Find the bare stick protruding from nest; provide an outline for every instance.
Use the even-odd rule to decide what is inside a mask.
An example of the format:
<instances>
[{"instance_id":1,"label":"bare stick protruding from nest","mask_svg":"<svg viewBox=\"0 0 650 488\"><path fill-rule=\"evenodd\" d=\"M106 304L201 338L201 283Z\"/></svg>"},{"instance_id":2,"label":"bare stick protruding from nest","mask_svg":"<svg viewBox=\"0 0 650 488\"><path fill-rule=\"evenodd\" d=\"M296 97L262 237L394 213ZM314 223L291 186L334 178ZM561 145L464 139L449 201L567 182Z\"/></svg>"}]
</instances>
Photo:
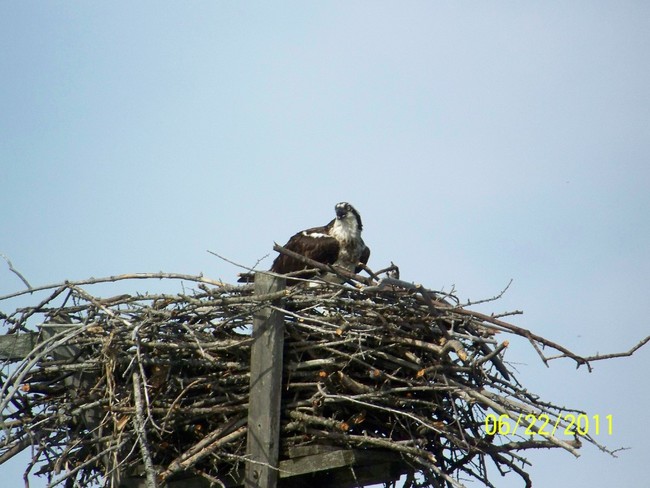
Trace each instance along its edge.
<instances>
[{"instance_id":1,"label":"bare stick protruding from nest","mask_svg":"<svg viewBox=\"0 0 650 488\"><path fill-rule=\"evenodd\" d=\"M19 271L15 269L10 259L4 254L0 253L0 257L1 257L5 260L8 265L10 271L17 275L22 282L24 283L28 290L28 291L32 291L32 287L25 277Z\"/></svg>"}]
</instances>

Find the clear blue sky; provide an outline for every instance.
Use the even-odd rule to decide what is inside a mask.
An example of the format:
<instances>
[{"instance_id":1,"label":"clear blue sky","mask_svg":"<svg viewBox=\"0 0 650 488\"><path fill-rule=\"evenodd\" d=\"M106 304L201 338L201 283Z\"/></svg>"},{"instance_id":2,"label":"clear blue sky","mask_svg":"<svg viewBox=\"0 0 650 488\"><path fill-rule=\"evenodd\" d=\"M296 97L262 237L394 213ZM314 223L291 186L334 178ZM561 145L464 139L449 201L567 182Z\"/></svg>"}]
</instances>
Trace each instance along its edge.
<instances>
[{"instance_id":1,"label":"clear blue sky","mask_svg":"<svg viewBox=\"0 0 650 488\"><path fill-rule=\"evenodd\" d=\"M24 2L0 3L0 249L33 285L136 271L177 271L233 281L238 270L207 253L208 249L250 266L297 230L330 221L336 201L348 200L361 211L374 269L395 261L405 279L448 290L454 285L462 299L492 296L515 279L505 298L484 311L525 310L515 322L583 354L626 350L650 332L650 6L647 2L185 2ZM611 448L632 447L615 460L587 445L580 460L563 451L529 453L536 488L636 486L647 477L650 349L639 351L635 357L596 364L592 374L563 360L545 369L528 343L514 340L507 353L527 387L558 403L614 418L614 435L597 438ZM0 295L20 289L23 285L0 261ZM4 487L22 486L22 465L0 466ZM516 479L505 478L498 487L521 486Z\"/></svg>"}]
</instances>

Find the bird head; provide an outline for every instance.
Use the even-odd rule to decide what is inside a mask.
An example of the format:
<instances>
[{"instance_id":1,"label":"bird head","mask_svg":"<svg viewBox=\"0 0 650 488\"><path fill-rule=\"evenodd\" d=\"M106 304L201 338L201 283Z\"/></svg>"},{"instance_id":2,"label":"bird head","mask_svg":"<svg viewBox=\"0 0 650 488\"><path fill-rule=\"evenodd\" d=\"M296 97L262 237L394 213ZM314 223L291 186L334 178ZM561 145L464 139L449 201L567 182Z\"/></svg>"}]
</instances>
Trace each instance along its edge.
<instances>
[{"instance_id":1,"label":"bird head","mask_svg":"<svg viewBox=\"0 0 650 488\"><path fill-rule=\"evenodd\" d=\"M353 224L355 220L359 231L363 230L362 229L362 224L360 216L356 209L353 206L346 202L341 202L335 205L336 218L337 220L352 224Z\"/></svg>"}]
</instances>

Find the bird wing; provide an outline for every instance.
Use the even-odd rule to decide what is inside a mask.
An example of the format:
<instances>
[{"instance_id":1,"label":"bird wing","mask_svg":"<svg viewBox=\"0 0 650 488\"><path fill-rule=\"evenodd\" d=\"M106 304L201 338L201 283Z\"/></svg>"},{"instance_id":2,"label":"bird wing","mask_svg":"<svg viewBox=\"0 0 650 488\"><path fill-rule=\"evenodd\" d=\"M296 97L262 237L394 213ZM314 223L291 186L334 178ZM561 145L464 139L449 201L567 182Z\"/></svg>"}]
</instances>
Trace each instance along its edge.
<instances>
[{"instance_id":1,"label":"bird wing","mask_svg":"<svg viewBox=\"0 0 650 488\"><path fill-rule=\"evenodd\" d=\"M302 231L292 236L284 247L313 260L326 264L333 264L336 260L338 256L340 248L338 241L329 235L325 227L317 227ZM280 254L274 261L271 268L273 272L284 274L308 268L308 266L300 261L283 254Z\"/></svg>"},{"instance_id":2,"label":"bird wing","mask_svg":"<svg viewBox=\"0 0 650 488\"><path fill-rule=\"evenodd\" d=\"M370 250L364 243L364 248L359 259L359 260L362 264L366 265L369 259L370 254ZM359 266L356 266L355 271L355 273L359 273L363 268Z\"/></svg>"}]
</instances>

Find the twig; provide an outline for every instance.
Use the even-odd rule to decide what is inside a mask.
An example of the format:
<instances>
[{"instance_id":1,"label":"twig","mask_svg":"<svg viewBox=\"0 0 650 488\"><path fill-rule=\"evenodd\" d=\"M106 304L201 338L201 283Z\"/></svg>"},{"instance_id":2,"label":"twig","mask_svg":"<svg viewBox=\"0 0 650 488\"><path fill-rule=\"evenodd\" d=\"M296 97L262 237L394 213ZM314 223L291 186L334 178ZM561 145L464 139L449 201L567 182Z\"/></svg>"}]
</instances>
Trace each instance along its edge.
<instances>
[{"instance_id":1,"label":"twig","mask_svg":"<svg viewBox=\"0 0 650 488\"><path fill-rule=\"evenodd\" d=\"M185 453L179 458L171 463L169 468L160 474L161 481L164 481L174 474L187 469L195 464L201 459L210 454L216 449L221 446L236 439L243 437L247 432L247 427L242 426L229 433L224 435L224 429L214 433L210 437L205 439L205 441L198 444L191 450Z\"/></svg>"},{"instance_id":2,"label":"twig","mask_svg":"<svg viewBox=\"0 0 650 488\"><path fill-rule=\"evenodd\" d=\"M158 484L147 439L145 425L143 403L141 389L140 374L135 370L132 374L133 387L135 410L135 414L133 418L134 431L136 432L146 476L146 488L157 488Z\"/></svg>"},{"instance_id":3,"label":"twig","mask_svg":"<svg viewBox=\"0 0 650 488\"><path fill-rule=\"evenodd\" d=\"M597 354L593 356L589 356L584 358L585 361L589 362L593 361L610 359L622 357L627 357L631 356L639 349L649 342L650 342L650 336L647 336L629 350L625 352L604 354ZM564 355L560 355L547 358L549 360L565 357Z\"/></svg>"},{"instance_id":4,"label":"twig","mask_svg":"<svg viewBox=\"0 0 650 488\"><path fill-rule=\"evenodd\" d=\"M19 278L25 285L28 288L28 292L32 290L32 287L25 277L18 271L14 268L12 263L7 256L1 253L0 252L0 257L1 257L5 260L8 265L10 271L17 275Z\"/></svg>"},{"instance_id":5,"label":"twig","mask_svg":"<svg viewBox=\"0 0 650 488\"><path fill-rule=\"evenodd\" d=\"M0 301L39 291L63 287L70 285L79 286L127 280L162 279L182 280L198 282L220 287L226 286L223 282L206 278L200 275L191 275L175 273L166 273L161 272L157 273L134 273L118 275L101 278L91 278L83 280L73 281L64 281L66 282L34 287L23 291L5 295L0 297Z\"/></svg>"}]
</instances>

